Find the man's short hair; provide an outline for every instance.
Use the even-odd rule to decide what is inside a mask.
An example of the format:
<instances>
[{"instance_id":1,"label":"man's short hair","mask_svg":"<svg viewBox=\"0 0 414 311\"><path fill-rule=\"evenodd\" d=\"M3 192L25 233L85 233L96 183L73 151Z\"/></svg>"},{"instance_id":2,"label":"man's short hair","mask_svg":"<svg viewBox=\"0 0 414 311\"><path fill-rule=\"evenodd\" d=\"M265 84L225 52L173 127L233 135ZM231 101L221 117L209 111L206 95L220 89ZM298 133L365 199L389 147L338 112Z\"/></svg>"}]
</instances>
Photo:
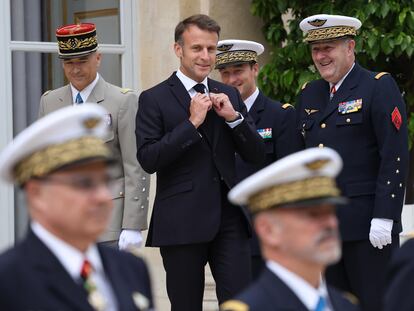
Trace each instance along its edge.
<instances>
[{"instance_id":1,"label":"man's short hair","mask_svg":"<svg viewBox=\"0 0 414 311\"><path fill-rule=\"evenodd\" d=\"M182 34L192 25L197 26L199 29L211 32L215 32L219 36L221 29L217 22L208 16L203 14L196 14L198 15L193 15L189 17L178 23L175 29L175 41L181 45L183 44L182 38Z\"/></svg>"}]
</instances>

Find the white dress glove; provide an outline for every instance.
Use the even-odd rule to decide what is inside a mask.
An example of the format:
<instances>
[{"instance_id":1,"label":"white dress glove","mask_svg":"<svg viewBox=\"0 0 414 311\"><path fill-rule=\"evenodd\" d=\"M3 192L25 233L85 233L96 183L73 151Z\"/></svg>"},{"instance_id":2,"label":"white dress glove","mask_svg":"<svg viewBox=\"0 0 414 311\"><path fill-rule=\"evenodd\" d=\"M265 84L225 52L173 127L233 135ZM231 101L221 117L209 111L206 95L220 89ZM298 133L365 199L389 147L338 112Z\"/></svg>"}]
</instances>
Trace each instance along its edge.
<instances>
[{"instance_id":1,"label":"white dress glove","mask_svg":"<svg viewBox=\"0 0 414 311\"><path fill-rule=\"evenodd\" d=\"M121 232L119 239L118 244L120 250L125 250L130 247L132 247L139 248L142 244L143 239L142 236L141 232L138 230L123 229Z\"/></svg>"},{"instance_id":2,"label":"white dress glove","mask_svg":"<svg viewBox=\"0 0 414 311\"><path fill-rule=\"evenodd\" d=\"M392 242L391 235L392 228L393 224L393 220L384 218L373 218L371 221L371 225L370 229L369 238L370 241L373 246L378 248L381 249Z\"/></svg>"}]
</instances>

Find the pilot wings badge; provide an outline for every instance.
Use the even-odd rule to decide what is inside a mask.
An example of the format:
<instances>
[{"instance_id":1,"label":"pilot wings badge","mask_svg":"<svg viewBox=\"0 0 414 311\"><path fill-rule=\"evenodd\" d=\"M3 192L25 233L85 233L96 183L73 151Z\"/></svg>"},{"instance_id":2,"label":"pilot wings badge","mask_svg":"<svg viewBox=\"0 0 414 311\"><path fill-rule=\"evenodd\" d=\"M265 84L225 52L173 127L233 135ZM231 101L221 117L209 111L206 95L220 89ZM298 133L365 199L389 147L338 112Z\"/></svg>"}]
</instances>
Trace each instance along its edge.
<instances>
[{"instance_id":1,"label":"pilot wings badge","mask_svg":"<svg viewBox=\"0 0 414 311\"><path fill-rule=\"evenodd\" d=\"M307 114L310 115L319 111L320 110L314 109L304 109Z\"/></svg>"}]
</instances>

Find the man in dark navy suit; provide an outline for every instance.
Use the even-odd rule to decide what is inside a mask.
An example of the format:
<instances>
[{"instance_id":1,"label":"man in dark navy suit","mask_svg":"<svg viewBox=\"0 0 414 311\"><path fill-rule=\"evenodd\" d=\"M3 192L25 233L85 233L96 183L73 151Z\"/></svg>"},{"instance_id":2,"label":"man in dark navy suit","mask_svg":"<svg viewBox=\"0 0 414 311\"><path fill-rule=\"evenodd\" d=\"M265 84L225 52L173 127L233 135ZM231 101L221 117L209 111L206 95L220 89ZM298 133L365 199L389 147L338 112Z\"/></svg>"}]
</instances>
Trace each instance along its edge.
<instances>
[{"instance_id":1,"label":"man in dark navy suit","mask_svg":"<svg viewBox=\"0 0 414 311\"><path fill-rule=\"evenodd\" d=\"M236 204L247 204L254 217L254 226L258 236L266 265L260 276L253 284L234 299L221 305L220 311L280 311L284 310L307 311L350 311L359 310L343 294L326 284L322 277L327 265L338 261L341 255L341 250L337 219L335 215L335 205L343 203L345 199L339 196L339 191L334 180L343 165L339 154L330 148L323 149L313 148L292 154L270 165L247 178L233 188L229 194L229 200Z\"/></svg>"},{"instance_id":2,"label":"man in dark navy suit","mask_svg":"<svg viewBox=\"0 0 414 311\"><path fill-rule=\"evenodd\" d=\"M143 261L131 254L96 244L97 239L105 230L113 208L110 186L114 180L111 176L109 165L114 160L103 140L108 134L108 127L105 121L108 112L97 104L85 104L81 106L71 106L52 113L39 120L18 135L0 154L0 179L15 183L24 189L31 221L27 236L13 248L0 255L0 310L15 311L31 310L36 311L68 311L72 310L93 311L134 311L153 310L152 298L148 271Z\"/></svg>"},{"instance_id":3,"label":"man in dark navy suit","mask_svg":"<svg viewBox=\"0 0 414 311\"><path fill-rule=\"evenodd\" d=\"M255 130L237 90L207 77L215 65L216 50L220 28L218 24L206 15L194 15L180 22L175 29L174 51L180 62L180 68L165 81L144 92L140 95L136 129L139 163L149 173L157 172L157 189L146 246L159 246L167 278L167 290L173 311L201 311L204 288L204 268L208 261L215 281L218 301L223 302L238 292L248 284L251 278L249 240L251 234L247 212L230 204L227 199L227 192L236 182L235 157L236 151L246 161L259 164L264 161L264 143Z\"/></svg>"},{"instance_id":4,"label":"man in dark navy suit","mask_svg":"<svg viewBox=\"0 0 414 311\"><path fill-rule=\"evenodd\" d=\"M362 68L355 60L355 43L353 39L361 24L360 20L351 17L320 14L306 18L300 24L301 29L307 34L305 41L309 42L313 61L322 78L305 85L300 93L296 109L299 116L299 127L303 131L306 147L330 147L339 152L344 162L344 169L337 179L342 193L350 199L349 204L338 212L340 227L343 243L343 255L341 261L327 270L327 281L336 286L353 293L361 300L361 306L368 311L380 310L380 298L384 287L386 267L394 250L398 247L401 228L401 215L408 161L408 145L406 111L402 96L393 78L388 73L375 73Z\"/></svg>"},{"instance_id":5,"label":"man in dark navy suit","mask_svg":"<svg viewBox=\"0 0 414 311\"><path fill-rule=\"evenodd\" d=\"M282 104L267 97L256 87L256 79L259 72L258 56L263 53L264 49L263 45L253 41L243 40L221 40L218 44L217 49L216 68L220 73L222 82L237 88L248 111L255 124L257 131L261 136L265 144L266 152L266 159L262 164L256 165L246 162L238 155L236 155L236 169L237 181L240 181L262 168L289 154L303 149L303 145L300 133L297 129L295 109L289 104ZM260 250L256 236L253 231L253 236L251 241L252 257L252 272L254 280L259 275L264 263L261 257Z\"/></svg>"}]
</instances>

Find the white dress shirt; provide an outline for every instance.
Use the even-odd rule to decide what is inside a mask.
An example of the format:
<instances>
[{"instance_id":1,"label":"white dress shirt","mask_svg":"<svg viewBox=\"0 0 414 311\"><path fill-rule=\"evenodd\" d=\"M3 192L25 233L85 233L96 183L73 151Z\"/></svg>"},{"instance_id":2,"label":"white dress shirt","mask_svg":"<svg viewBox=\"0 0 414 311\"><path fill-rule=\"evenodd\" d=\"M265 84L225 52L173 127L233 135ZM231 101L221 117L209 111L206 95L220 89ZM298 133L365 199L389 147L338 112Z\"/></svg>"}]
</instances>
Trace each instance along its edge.
<instances>
[{"instance_id":1,"label":"white dress shirt","mask_svg":"<svg viewBox=\"0 0 414 311\"><path fill-rule=\"evenodd\" d=\"M267 261L266 264L267 268L271 271L283 281L293 292L305 306L305 307L311 311L315 310L319 300L320 296L324 297L326 301L326 306L323 311L333 311L329 299L327 289L325 282L321 279L320 286L316 289L310 284L302 278L296 274L287 269L281 265L273 261Z\"/></svg>"},{"instance_id":2,"label":"white dress shirt","mask_svg":"<svg viewBox=\"0 0 414 311\"><path fill-rule=\"evenodd\" d=\"M249 96L244 102L248 111L250 111L250 110L253 105L259 94L259 90L256 86L256 88L252 95Z\"/></svg>"},{"instance_id":3,"label":"white dress shirt","mask_svg":"<svg viewBox=\"0 0 414 311\"><path fill-rule=\"evenodd\" d=\"M352 66L349 70L344 76L344 77L335 84L331 83L329 83L330 87L330 90L333 88L331 87L335 85L335 91L337 92L342 84L343 82L352 70L354 68L355 64L354 62Z\"/></svg>"},{"instance_id":4,"label":"white dress shirt","mask_svg":"<svg viewBox=\"0 0 414 311\"><path fill-rule=\"evenodd\" d=\"M64 268L76 283L80 283L80 274L84 259L86 259L91 263L93 270L91 277L98 290L106 300L106 306L105 311L117 311L118 309L114 292L110 282L107 278L105 273L98 249L95 244L92 244L85 253L83 253L46 230L43 226L34 221L31 224L31 228L34 233L46 246L55 256Z\"/></svg>"},{"instance_id":5,"label":"white dress shirt","mask_svg":"<svg viewBox=\"0 0 414 311\"><path fill-rule=\"evenodd\" d=\"M76 102L76 98L78 93L80 93L81 96L84 103L86 102L89 96L96 85L99 79L99 72L98 74L97 72L96 77L92 83L87 86L81 91L77 90L70 82L70 88L71 86L73 104L75 105L79 105Z\"/></svg>"}]
</instances>

